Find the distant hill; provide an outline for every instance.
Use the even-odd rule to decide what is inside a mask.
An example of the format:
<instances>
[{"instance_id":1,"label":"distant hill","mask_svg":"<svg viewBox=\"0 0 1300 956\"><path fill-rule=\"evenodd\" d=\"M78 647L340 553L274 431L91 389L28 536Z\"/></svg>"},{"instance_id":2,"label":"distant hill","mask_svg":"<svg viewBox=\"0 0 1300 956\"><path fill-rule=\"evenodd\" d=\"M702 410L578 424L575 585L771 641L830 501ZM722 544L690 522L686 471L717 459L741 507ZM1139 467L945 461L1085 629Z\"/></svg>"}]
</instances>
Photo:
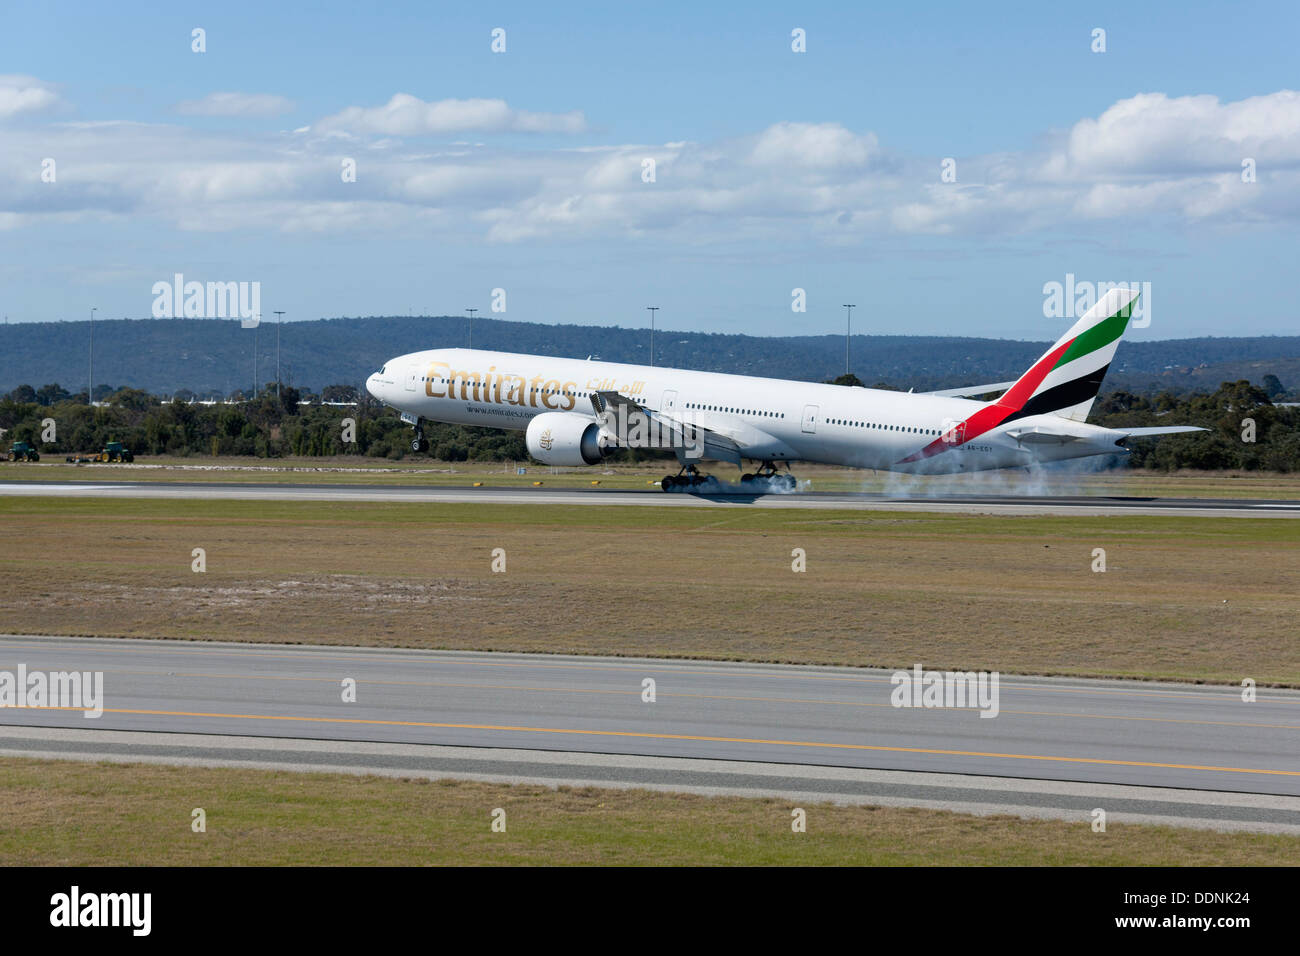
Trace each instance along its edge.
<instances>
[{"instance_id":1,"label":"distant hill","mask_svg":"<svg viewBox=\"0 0 1300 956\"><path fill-rule=\"evenodd\" d=\"M1290 393L1295 394L1300 385L1300 357L1271 357L1240 359L1192 367L1180 366L1154 372L1112 369L1105 381L1105 390L1121 389L1138 394L1155 394L1166 391L1181 395L1197 392L1213 392L1221 383L1246 379L1257 385L1261 384L1264 376L1271 374L1277 377ZM1124 352L1129 346L1121 345L1118 365L1123 364ZM1282 342L1291 340L1278 338L1270 341ZM1214 341L1223 342L1232 340L1219 339Z\"/></svg>"},{"instance_id":2,"label":"distant hill","mask_svg":"<svg viewBox=\"0 0 1300 956\"><path fill-rule=\"evenodd\" d=\"M95 321L95 383L134 387L165 395L180 389L227 394L252 385L254 333L229 320L127 319ZM359 384L388 357L417 349L466 345L467 322L462 316L341 318L284 324L280 330L283 379L302 389L318 390L329 384ZM1222 381L1246 378L1258 384L1265 374L1275 374L1289 391L1300 387L1300 336L1281 337L1207 338L1123 343L1106 383L1107 388L1141 392L1212 390ZM852 339L852 367L862 381L925 390L1016 378L1049 343L963 337L863 335ZM843 336L758 337L660 330L655 337L655 363L694 369L818 381L832 378L844 372ZM0 324L0 394L20 385L58 383L76 392L87 380L88 322ZM475 347L646 364L649 356L649 332L644 329L540 324L481 319L474 323L473 339ZM275 379L276 326L265 321L256 332L260 383Z\"/></svg>"}]
</instances>

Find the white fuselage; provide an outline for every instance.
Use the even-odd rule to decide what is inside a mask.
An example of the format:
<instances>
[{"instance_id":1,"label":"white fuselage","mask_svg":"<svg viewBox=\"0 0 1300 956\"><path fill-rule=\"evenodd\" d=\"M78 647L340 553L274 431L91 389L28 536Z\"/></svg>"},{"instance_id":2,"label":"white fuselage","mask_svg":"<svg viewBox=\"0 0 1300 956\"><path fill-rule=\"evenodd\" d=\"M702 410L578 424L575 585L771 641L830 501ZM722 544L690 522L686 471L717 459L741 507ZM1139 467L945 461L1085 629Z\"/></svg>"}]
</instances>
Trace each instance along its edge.
<instances>
[{"instance_id":1,"label":"white fuselage","mask_svg":"<svg viewBox=\"0 0 1300 956\"><path fill-rule=\"evenodd\" d=\"M935 473L1008 467L1101 453L1091 442L1025 447L997 428L927 461L901 465L901 460L936 441L954 421L966 420L985 403L968 399L667 368L468 349L437 349L398 356L369 378L366 386L373 396L403 413L408 419L521 430L537 415L554 411L593 418L592 391L615 391L668 418L706 428L732 439L743 449L743 458L759 461L807 461L854 467Z\"/></svg>"}]
</instances>

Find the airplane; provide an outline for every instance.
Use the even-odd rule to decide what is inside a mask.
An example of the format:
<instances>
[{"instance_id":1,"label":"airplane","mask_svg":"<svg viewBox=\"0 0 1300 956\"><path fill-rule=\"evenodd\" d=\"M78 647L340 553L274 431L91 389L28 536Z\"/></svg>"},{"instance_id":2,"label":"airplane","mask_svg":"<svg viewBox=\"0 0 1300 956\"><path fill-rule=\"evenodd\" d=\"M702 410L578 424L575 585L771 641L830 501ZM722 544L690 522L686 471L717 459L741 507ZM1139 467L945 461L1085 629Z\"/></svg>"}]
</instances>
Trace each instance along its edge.
<instances>
[{"instance_id":1,"label":"airplane","mask_svg":"<svg viewBox=\"0 0 1300 956\"><path fill-rule=\"evenodd\" d=\"M412 451L429 451L422 424L430 421L525 431L528 452L536 461L555 466L595 466L620 447L663 448L674 452L681 469L659 483L664 491L691 489L711 479L698 469L701 461L759 465L739 478L741 485L769 491L791 491L798 487L789 464L806 462L924 474L942 474L1028 466L1089 456L1127 453L1130 439L1207 430L1191 426L1105 428L1085 421L1139 297L1139 290L1111 288L1017 380L920 393L903 392L598 361L457 348L412 352L391 359L367 379L367 391L415 428Z\"/></svg>"}]
</instances>

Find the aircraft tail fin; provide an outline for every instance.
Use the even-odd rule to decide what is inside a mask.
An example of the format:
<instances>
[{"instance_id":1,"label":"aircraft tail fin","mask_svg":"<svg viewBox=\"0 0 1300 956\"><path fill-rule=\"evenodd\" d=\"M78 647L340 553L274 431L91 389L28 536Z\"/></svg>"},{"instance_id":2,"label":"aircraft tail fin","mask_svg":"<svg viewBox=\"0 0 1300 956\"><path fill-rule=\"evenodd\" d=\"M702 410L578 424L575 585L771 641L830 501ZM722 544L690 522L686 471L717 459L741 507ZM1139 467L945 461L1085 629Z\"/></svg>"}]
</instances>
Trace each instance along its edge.
<instances>
[{"instance_id":1,"label":"aircraft tail fin","mask_svg":"<svg viewBox=\"0 0 1300 956\"><path fill-rule=\"evenodd\" d=\"M1111 288L1089 310L993 404L1012 409L1011 419L1049 413L1075 421L1085 421L1131 316L1140 291L1126 288Z\"/></svg>"}]
</instances>

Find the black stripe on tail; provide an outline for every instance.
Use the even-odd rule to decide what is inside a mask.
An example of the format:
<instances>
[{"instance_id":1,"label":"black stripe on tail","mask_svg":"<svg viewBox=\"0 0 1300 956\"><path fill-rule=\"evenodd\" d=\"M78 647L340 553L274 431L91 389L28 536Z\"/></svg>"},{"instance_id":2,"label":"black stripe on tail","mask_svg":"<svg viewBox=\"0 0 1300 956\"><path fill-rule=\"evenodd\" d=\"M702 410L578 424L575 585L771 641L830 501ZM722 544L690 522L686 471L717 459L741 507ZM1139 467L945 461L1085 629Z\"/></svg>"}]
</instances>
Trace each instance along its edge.
<instances>
[{"instance_id":1,"label":"black stripe on tail","mask_svg":"<svg viewBox=\"0 0 1300 956\"><path fill-rule=\"evenodd\" d=\"M1030 398L1021 409L1009 416L1005 421L1011 421L1030 416L1049 413L1072 407L1097 396L1110 363L1081 377L1055 386Z\"/></svg>"}]
</instances>

